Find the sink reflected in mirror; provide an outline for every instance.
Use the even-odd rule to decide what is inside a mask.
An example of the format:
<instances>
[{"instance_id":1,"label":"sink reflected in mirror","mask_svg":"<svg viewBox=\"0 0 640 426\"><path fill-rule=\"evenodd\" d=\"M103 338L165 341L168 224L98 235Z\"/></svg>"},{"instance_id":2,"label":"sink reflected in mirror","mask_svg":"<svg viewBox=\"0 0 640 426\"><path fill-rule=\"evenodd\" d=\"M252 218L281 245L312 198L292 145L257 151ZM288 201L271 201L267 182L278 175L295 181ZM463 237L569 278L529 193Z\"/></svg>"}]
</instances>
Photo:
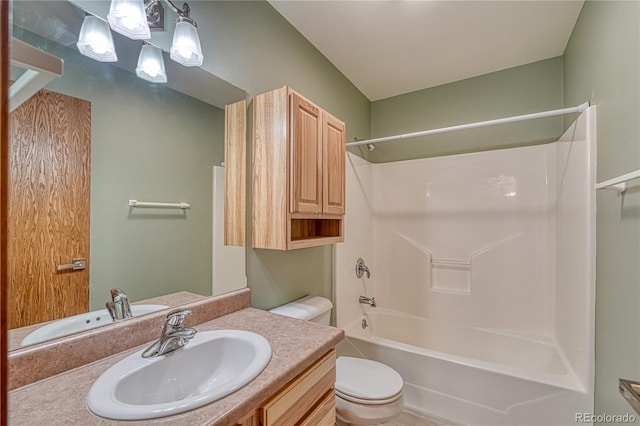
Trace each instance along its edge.
<instances>
[{"instance_id":1,"label":"sink reflected in mirror","mask_svg":"<svg viewBox=\"0 0 640 426\"><path fill-rule=\"evenodd\" d=\"M34 116L17 110L10 117L11 170L17 173L9 177L10 198L15 205L9 206L8 289L9 350L18 349L23 336L50 321L102 309L112 286L125 288L130 302L166 304L146 301L183 291L207 297L245 287L244 248L224 247L216 227L221 221L219 194L224 188L224 180L217 179L224 156L224 105L245 99L247 93L203 69L173 64L165 57L170 81L167 85L148 83L129 71L135 68L142 43L114 34L120 62L114 64L97 62L80 54L76 46L79 31L86 14L83 8L109 5L108 1L48 1L15 0L12 4L13 24L11 36L64 60L64 75L45 87L48 117L60 117L63 103L54 101L63 98L73 104L90 103L89 119L83 121L90 145L81 156L72 158L66 148L54 147L56 161L37 160L31 155L33 146L44 147L46 134L57 140L76 140L59 136L63 129L79 127L74 125L54 129L17 118ZM188 211L131 208L127 200L134 199L163 202L184 201L192 204ZM37 169L32 165L43 163L52 171L54 164L61 167L54 180L47 178L47 187L43 186L44 177L22 179L18 173ZM42 206L42 198L47 206L62 206L63 220L53 220L43 211L22 211L21 206ZM67 202L60 189L72 187L62 182L76 182L86 191ZM87 258L85 269L58 270L58 265L71 263L77 257ZM89 170L80 170L81 180L67 175L80 164L90 164ZM199 2L194 14L212 7L209 2ZM20 194L39 196L26 203L20 202ZM11 68L11 78L16 80L22 70ZM31 98L41 112L46 102ZM60 119L40 118L45 123L59 123ZM234 262L221 257L232 250ZM48 129L40 133L27 131L36 128ZM26 185L38 181L40 187ZM163 37L160 31L152 38Z\"/></svg>"},{"instance_id":2,"label":"sink reflected in mirror","mask_svg":"<svg viewBox=\"0 0 640 426\"><path fill-rule=\"evenodd\" d=\"M104 309L59 319L46 324L30 333L21 340L20 345L23 346L34 344L79 332L86 331L112 323L113 321L107 309ZM131 312L134 317L158 311L169 307L165 305L147 304L131 305Z\"/></svg>"},{"instance_id":3,"label":"sink reflected in mirror","mask_svg":"<svg viewBox=\"0 0 640 426\"><path fill-rule=\"evenodd\" d=\"M102 417L117 420L142 420L158 418L181 413L198 408L222 398L245 386L261 373L271 358L271 346L265 338L256 333L239 330L215 330L199 332L182 348L164 355L150 358L142 358L143 350L138 351L120 361L108 369L94 382L87 396L87 405L91 412Z\"/></svg>"}]
</instances>

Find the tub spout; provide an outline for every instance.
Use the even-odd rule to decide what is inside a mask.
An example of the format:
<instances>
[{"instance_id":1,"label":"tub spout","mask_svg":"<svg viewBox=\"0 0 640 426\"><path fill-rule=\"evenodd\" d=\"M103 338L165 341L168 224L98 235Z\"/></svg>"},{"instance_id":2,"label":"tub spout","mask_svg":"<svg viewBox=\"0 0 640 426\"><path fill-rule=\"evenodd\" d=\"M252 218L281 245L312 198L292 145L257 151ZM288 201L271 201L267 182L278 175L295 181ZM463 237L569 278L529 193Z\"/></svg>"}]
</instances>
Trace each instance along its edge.
<instances>
[{"instance_id":1,"label":"tub spout","mask_svg":"<svg viewBox=\"0 0 640 426\"><path fill-rule=\"evenodd\" d=\"M375 297L371 297L371 298L364 296L360 296L359 299L359 303L363 304L367 304L373 307L376 307L377 305L375 299Z\"/></svg>"}]
</instances>

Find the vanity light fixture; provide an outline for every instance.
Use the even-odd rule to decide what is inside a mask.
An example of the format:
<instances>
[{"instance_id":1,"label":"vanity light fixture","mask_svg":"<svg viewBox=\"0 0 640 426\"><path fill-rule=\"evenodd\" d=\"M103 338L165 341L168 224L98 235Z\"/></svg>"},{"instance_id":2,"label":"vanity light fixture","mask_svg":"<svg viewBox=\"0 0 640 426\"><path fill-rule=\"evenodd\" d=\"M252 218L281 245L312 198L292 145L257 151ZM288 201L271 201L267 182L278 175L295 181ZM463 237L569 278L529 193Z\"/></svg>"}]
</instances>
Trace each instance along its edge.
<instances>
[{"instance_id":1,"label":"vanity light fixture","mask_svg":"<svg viewBox=\"0 0 640 426\"><path fill-rule=\"evenodd\" d=\"M110 8L107 20L111 29L131 39L138 40L146 40L151 38L150 30L159 31L164 30L164 10L161 4L161 0L111 0ZM177 16L170 54L171 59L185 66L201 66L203 62L203 55L196 23L190 16L190 6L185 2L180 10L171 0L163 0ZM113 39L107 25L96 16L87 16L83 23L77 47L82 54L102 62L116 62L117 58L113 44ZM162 52L158 47L145 43L141 49L136 70L137 76L154 83L166 83L167 79Z\"/></svg>"},{"instance_id":2,"label":"vanity light fixture","mask_svg":"<svg viewBox=\"0 0 640 426\"><path fill-rule=\"evenodd\" d=\"M189 15L190 9L187 3L184 3L183 10L179 12L175 27L172 46L170 50L170 55L171 59L185 66L201 66L203 62L203 56L196 23Z\"/></svg>"},{"instance_id":3,"label":"vanity light fixture","mask_svg":"<svg viewBox=\"0 0 640 426\"><path fill-rule=\"evenodd\" d=\"M167 83L167 78L162 51L158 47L145 43L144 43L140 52L136 69L136 74L138 77L154 83Z\"/></svg>"},{"instance_id":4,"label":"vanity light fixture","mask_svg":"<svg viewBox=\"0 0 640 426\"><path fill-rule=\"evenodd\" d=\"M80 32L77 46L81 54L101 62L117 62L117 57L111 32L108 24L100 18L88 14L84 19Z\"/></svg>"},{"instance_id":5,"label":"vanity light fixture","mask_svg":"<svg viewBox=\"0 0 640 426\"><path fill-rule=\"evenodd\" d=\"M160 0L112 0L108 20L113 30L133 39L150 39L150 26L155 31L164 31L164 24L163 20L164 14ZM203 56L196 23L190 16L190 6L185 2L180 10L171 0L163 0L177 16L172 45L170 52L171 59L185 66L200 66L203 62Z\"/></svg>"},{"instance_id":6,"label":"vanity light fixture","mask_svg":"<svg viewBox=\"0 0 640 426\"><path fill-rule=\"evenodd\" d=\"M150 39L150 29L147 20L147 16L143 0L112 0L107 18L110 25L113 30L131 39L141 39L143 40Z\"/></svg>"}]
</instances>

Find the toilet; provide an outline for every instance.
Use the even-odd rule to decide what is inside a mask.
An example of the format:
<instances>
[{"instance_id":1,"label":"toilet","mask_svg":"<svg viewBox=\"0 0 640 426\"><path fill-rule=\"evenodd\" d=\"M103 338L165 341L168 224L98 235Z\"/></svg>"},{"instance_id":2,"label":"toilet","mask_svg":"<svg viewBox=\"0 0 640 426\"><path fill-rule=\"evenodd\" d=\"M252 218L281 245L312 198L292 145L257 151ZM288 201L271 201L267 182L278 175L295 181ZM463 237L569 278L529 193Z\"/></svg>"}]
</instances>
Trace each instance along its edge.
<instances>
[{"instance_id":1,"label":"toilet","mask_svg":"<svg viewBox=\"0 0 640 426\"><path fill-rule=\"evenodd\" d=\"M379 362L366 359L341 356L336 359L336 411L338 420L343 423L351 425L375 425L390 421L402 412L404 407L403 384L402 377L392 368ZM274 308L270 312L303 320L329 325L332 303L326 298L315 296L308 296L290 303Z\"/></svg>"}]
</instances>

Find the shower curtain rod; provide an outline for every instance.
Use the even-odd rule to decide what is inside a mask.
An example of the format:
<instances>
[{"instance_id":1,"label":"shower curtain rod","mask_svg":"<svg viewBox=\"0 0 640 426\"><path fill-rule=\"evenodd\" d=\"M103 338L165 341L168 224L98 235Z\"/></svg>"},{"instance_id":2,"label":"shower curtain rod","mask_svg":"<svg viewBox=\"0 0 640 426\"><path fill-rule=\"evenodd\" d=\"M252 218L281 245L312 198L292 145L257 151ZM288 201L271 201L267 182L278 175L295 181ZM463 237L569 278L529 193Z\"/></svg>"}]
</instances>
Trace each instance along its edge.
<instances>
[{"instance_id":1,"label":"shower curtain rod","mask_svg":"<svg viewBox=\"0 0 640 426\"><path fill-rule=\"evenodd\" d=\"M580 113L586 110L590 106L588 101L577 106L549 111L542 112L491 120L447 127L397 135L363 140L356 140L345 145L348 146L353 146L373 144L395 140L404 139L422 136L438 134L461 130L477 128L522 121L549 117L574 113Z\"/></svg>"}]
</instances>

